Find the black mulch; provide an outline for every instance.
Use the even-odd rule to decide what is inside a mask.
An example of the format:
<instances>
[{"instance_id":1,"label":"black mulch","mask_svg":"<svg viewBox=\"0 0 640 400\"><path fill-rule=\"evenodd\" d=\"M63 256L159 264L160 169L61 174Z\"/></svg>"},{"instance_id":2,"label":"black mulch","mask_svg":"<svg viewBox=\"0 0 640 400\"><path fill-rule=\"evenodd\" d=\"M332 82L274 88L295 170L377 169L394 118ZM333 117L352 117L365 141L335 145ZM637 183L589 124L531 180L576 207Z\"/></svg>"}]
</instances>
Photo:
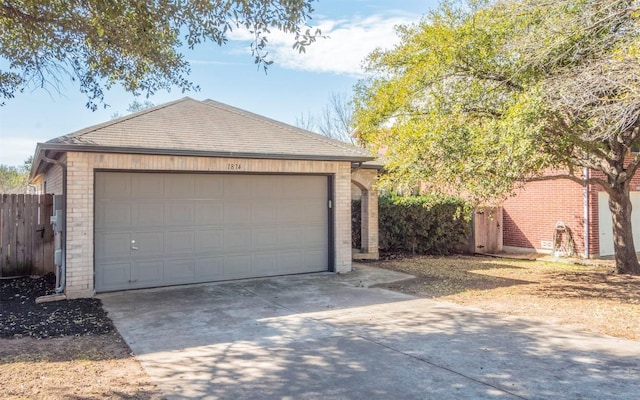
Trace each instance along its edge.
<instances>
[{"instance_id":1,"label":"black mulch","mask_svg":"<svg viewBox=\"0 0 640 400\"><path fill-rule=\"evenodd\" d=\"M20 278L0 280L0 338L13 338L26 337L43 338L92 334L102 334L112 332L115 328L103 308L99 299L83 299L65 300L38 304L34 303L36 297L53 294L55 285L55 277L52 273L44 276L35 278Z\"/></svg>"}]
</instances>

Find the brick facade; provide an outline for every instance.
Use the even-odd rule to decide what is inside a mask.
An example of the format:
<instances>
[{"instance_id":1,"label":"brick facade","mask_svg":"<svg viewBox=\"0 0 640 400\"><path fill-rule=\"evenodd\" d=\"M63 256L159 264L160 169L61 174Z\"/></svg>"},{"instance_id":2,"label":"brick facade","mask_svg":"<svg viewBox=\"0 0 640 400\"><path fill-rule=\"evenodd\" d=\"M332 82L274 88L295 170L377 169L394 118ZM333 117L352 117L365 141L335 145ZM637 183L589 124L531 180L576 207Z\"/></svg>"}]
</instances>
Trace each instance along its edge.
<instances>
[{"instance_id":1,"label":"brick facade","mask_svg":"<svg viewBox=\"0 0 640 400\"><path fill-rule=\"evenodd\" d=\"M66 293L68 298L89 297L94 295L94 239L93 235L94 211L94 175L96 170L122 170L175 172L218 172L229 173L228 164L240 165L242 173L294 173L325 174L334 176L333 208L334 212L334 262L336 272L342 273L351 271L351 162L248 159L176 156L68 152L67 157L67 228ZM51 169L52 173L40 180L49 182L56 178L59 170ZM46 191L51 192L49 184Z\"/></svg>"},{"instance_id":2,"label":"brick facade","mask_svg":"<svg viewBox=\"0 0 640 400\"><path fill-rule=\"evenodd\" d=\"M378 175L378 169L372 169L360 168L351 173L351 195L353 199L353 185L357 188L359 192L361 203L361 248L358 253L354 253L354 258L361 259L379 259L379 250L378 245L379 241L378 224L378 192L376 186Z\"/></svg>"},{"instance_id":3,"label":"brick facade","mask_svg":"<svg viewBox=\"0 0 640 400\"><path fill-rule=\"evenodd\" d=\"M563 221L571 231L575 246L575 252L577 256L584 257L585 253L584 227L585 223L584 215L585 209L584 185L565 179L529 182L523 188L516 191L515 195L506 200L503 205L504 215L504 245L506 250L548 252L552 251L542 247L541 242L546 241L552 241L555 225L559 221ZM599 212L598 193L603 192L603 187L589 183L588 188L587 211L588 209L589 246L588 253L589 257L596 257L600 256L599 231ZM631 191L640 191L640 174L636 174L631 183ZM589 171L590 176L605 179L603 174L597 171Z\"/></svg>"},{"instance_id":4,"label":"brick facade","mask_svg":"<svg viewBox=\"0 0 640 400\"><path fill-rule=\"evenodd\" d=\"M532 182L528 183L513 196L506 200L503 205L503 246L508 247L533 250L550 253L551 249L543 248L542 242L552 242L557 221L562 221L571 231L575 247L575 252L580 254L584 253L584 231L583 186L573 181L564 179L556 180Z\"/></svg>"}]
</instances>

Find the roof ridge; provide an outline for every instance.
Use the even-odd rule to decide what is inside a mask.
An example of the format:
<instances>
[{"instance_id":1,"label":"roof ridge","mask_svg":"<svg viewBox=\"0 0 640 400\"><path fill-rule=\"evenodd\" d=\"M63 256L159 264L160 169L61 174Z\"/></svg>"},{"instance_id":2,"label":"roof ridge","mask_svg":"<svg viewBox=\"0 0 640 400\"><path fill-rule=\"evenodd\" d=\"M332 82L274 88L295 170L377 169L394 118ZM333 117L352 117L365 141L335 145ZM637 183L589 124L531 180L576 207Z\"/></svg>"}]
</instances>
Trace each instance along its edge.
<instances>
[{"instance_id":1,"label":"roof ridge","mask_svg":"<svg viewBox=\"0 0 640 400\"><path fill-rule=\"evenodd\" d=\"M63 138L76 138L104 128L124 122L136 117L157 111L179 103L191 100L192 101L198 101L190 97L186 96L183 98L144 109L134 113L126 115L121 117L84 128L71 133L60 136L49 140L47 143L53 143Z\"/></svg>"},{"instance_id":2,"label":"roof ridge","mask_svg":"<svg viewBox=\"0 0 640 400\"><path fill-rule=\"evenodd\" d=\"M246 116L258 121L264 122L274 126L276 126L307 137L314 140L326 143L344 150L355 150L365 155L371 155L361 148L326 136L321 134L306 130L277 120L267 117L242 109L223 103L210 99L204 99L201 103L237 114Z\"/></svg>"}]
</instances>

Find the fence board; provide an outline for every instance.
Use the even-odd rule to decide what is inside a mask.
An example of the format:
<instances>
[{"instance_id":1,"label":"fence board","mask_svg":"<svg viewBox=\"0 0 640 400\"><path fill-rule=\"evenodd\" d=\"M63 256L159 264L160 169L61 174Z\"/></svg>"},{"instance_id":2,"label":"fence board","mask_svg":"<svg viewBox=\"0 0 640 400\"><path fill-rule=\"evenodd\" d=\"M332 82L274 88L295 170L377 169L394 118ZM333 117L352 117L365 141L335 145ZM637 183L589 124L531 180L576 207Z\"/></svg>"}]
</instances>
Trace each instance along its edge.
<instances>
[{"instance_id":1,"label":"fence board","mask_svg":"<svg viewBox=\"0 0 640 400\"><path fill-rule=\"evenodd\" d=\"M2 275L4 270L8 267L9 260L7 252L7 246L9 242L10 220L9 213L10 207L10 197L7 193L0 196L0 275Z\"/></svg>"},{"instance_id":2,"label":"fence board","mask_svg":"<svg viewBox=\"0 0 640 400\"><path fill-rule=\"evenodd\" d=\"M43 266L43 257L39 241L41 240L41 233L37 230L41 228L41 224L39 219L40 211L41 207L42 197L32 197L31 218L32 226L36 227L36 229L31 229L32 234L31 247L31 253L33 258L34 270L33 274L41 274L44 272L36 269L37 266Z\"/></svg>"},{"instance_id":3,"label":"fence board","mask_svg":"<svg viewBox=\"0 0 640 400\"><path fill-rule=\"evenodd\" d=\"M44 233L38 243L42 243L41 248L41 253L42 263L37 265L41 266L39 274L43 274L49 272L54 272L54 233L51 225L50 224L50 218L53 214L53 195L46 195L41 200L41 207L39 229L45 229Z\"/></svg>"},{"instance_id":4,"label":"fence board","mask_svg":"<svg viewBox=\"0 0 640 400\"><path fill-rule=\"evenodd\" d=\"M25 217L25 195L20 193L17 197L16 212L16 266L15 264L16 271L16 275L26 273L28 273L31 268L31 254L27 254L25 245L27 233L27 229Z\"/></svg>"},{"instance_id":5,"label":"fence board","mask_svg":"<svg viewBox=\"0 0 640 400\"><path fill-rule=\"evenodd\" d=\"M17 216L17 211L15 205L17 201L17 195L10 195L9 216L9 238L7 252L8 257L9 269L12 275L15 275L17 262L17 254L16 250L17 238L17 226L16 222Z\"/></svg>"},{"instance_id":6,"label":"fence board","mask_svg":"<svg viewBox=\"0 0 640 400\"><path fill-rule=\"evenodd\" d=\"M2 194L0 198L0 276L7 276L27 274L42 274L54 271L53 260L53 233L49 221L52 211L53 195L12 195Z\"/></svg>"}]
</instances>

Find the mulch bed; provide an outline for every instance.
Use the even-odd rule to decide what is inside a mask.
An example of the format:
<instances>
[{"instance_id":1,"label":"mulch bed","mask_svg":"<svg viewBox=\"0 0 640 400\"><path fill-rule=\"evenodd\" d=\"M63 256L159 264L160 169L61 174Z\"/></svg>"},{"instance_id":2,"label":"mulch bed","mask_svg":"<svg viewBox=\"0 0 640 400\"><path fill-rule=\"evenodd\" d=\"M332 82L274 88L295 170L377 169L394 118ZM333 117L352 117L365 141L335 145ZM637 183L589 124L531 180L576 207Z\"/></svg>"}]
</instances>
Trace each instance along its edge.
<instances>
[{"instance_id":1,"label":"mulch bed","mask_svg":"<svg viewBox=\"0 0 640 400\"><path fill-rule=\"evenodd\" d=\"M55 277L52 273L41 277L26 277L0 280L0 338L12 338L31 337L39 339L52 337L73 336L110 333L115 330L113 324L102 307L100 299L83 299L65 300L39 304L35 304L36 297L53 294L55 285Z\"/></svg>"}]
</instances>

